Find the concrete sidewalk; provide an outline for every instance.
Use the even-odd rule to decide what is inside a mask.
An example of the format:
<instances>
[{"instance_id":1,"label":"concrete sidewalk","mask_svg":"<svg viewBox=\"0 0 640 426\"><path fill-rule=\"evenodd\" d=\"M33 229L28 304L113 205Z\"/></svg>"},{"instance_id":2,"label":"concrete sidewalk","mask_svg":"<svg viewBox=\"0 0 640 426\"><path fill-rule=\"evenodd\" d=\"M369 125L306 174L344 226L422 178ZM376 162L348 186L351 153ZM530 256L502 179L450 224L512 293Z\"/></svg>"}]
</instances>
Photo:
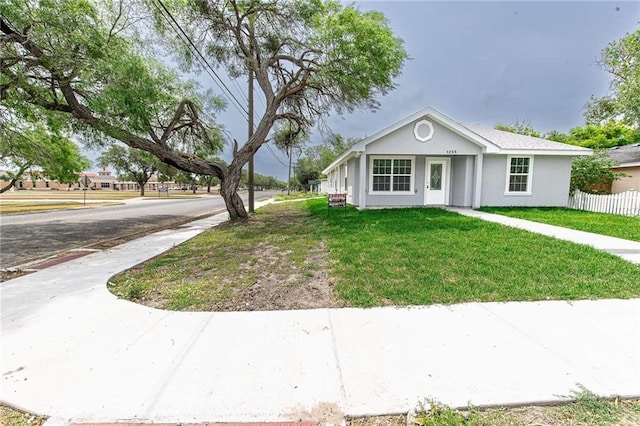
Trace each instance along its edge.
<instances>
[{"instance_id":1,"label":"concrete sidewalk","mask_svg":"<svg viewBox=\"0 0 640 426\"><path fill-rule=\"evenodd\" d=\"M587 245L595 248L618 256L628 261L636 264L640 264L640 242L632 241L619 238L613 237L551 225L495 214L464 208L448 208L446 209L460 214L517 228L580 244Z\"/></svg>"},{"instance_id":2,"label":"concrete sidewalk","mask_svg":"<svg viewBox=\"0 0 640 426\"><path fill-rule=\"evenodd\" d=\"M114 274L158 254L225 220L227 215L219 215L170 231L165 231L1 284L2 318L1 401L51 416L50 425L65 425L71 422L224 422L313 420L338 423L344 415L407 413L429 396L452 406L510 404L557 401L581 384L601 395L640 396L640 299L567 302L472 303L449 306L361 309L324 309L296 311L195 313L162 311L120 300L108 292L105 283Z\"/></svg>"}]
</instances>

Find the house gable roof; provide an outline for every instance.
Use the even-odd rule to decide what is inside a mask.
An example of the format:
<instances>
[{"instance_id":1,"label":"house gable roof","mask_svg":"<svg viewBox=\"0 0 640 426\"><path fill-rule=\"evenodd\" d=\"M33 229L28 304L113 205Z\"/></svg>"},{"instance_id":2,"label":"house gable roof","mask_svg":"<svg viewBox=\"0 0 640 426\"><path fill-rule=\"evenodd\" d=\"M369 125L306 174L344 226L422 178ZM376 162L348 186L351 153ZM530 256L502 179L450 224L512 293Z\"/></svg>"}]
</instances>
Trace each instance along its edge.
<instances>
[{"instance_id":1,"label":"house gable roof","mask_svg":"<svg viewBox=\"0 0 640 426\"><path fill-rule=\"evenodd\" d=\"M635 144L627 145L622 146L614 147L608 150L608 157L615 161L621 166L625 166L640 165L640 142Z\"/></svg>"},{"instance_id":2,"label":"house gable roof","mask_svg":"<svg viewBox=\"0 0 640 426\"><path fill-rule=\"evenodd\" d=\"M585 148L528 136L516 134L474 125L463 125L443 114L431 107L427 107L366 138L353 146L342 154L321 173L326 174L333 169L356 155L365 151L367 145L382 138L399 129L425 117L434 121L469 141L481 147L483 153L494 154L519 154L523 155L530 154L567 155L571 156L580 155L592 155L592 150Z\"/></svg>"},{"instance_id":3,"label":"house gable roof","mask_svg":"<svg viewBox=\"0 0 640 426\"><path fill-rule=\"evenodd\" d=\"M476 125L465 125L465 127L482 137L490 141L496 145L502 150L531 150L538 151L542 150L547 151L572 151L578 154L585 154L591 152L591 150L583 147L561 143L537 137L513 133L492 128L487 128Z\"/></svg>"}]
</instances>

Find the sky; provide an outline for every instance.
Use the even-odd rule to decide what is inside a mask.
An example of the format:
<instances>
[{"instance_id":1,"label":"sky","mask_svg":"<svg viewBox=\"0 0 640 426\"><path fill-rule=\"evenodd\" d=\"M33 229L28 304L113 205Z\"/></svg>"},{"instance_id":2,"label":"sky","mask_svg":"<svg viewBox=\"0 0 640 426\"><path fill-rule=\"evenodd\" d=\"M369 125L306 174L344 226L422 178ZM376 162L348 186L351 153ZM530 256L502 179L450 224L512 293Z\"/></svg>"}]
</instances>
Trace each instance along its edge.
<instances>
[{"instance_id":1,"label":"sky","mask_svg":"<svg viewBox=\"0 0 640 426\"><path fill-rule=\"evenodd\" d=\"M640 2L613 1L604 2L582 1L487 2L369 1L354 3L362 10L379 10L385 14L394 33L405 41L405 48L412 59L407 62L395 90L379 99L381 106L377 111L361 110L345 116L332 115L326 119L331 129L344 137L360 138L374 133L429 105L458 122L492 127L498 123L527 122L543 133L552 130L565 132L574 127L584 125L583 107L592 95L599 97L608 93L610 75L596 64L601 50L608 44L637 29L640 21ZM264 145L255 156L255 172L287 180L287 156L274 147L270 150ZM229 104L226 111L217 116L237 141L247 140L247 119ZM310 144L322 143L322 134L315 132ZM231 87L242 88L246 83L241 81ZM230 148L226 148L224 157L230 158Z\"/></svg>"},{"instance_id":2,"label":"sky","mask_svg":"<svg viewBox=\"0 0 640 426\"><path fill-rule=\"evenodd\" d=\"M402 38L410 58L396 82L397 88L379 100L381 105L377 111L362 110L343 116L335 114L325 118L330 129L346 138L362 138L377 132L428 106L432 107L459 122L493 127L497 123L527 122L542 133L552 130L566 132L574 127L584 125L584 106L592 96L600 97L607 93L611 76L597 64L601 50L609 44L636 30L640 24L640 1L396 1L372 1L354 2L362 10L377 10L384 13L395 35ZM255 156L255 172L263 175L274 176L286 182L288 160L285 154L269 144L264 144ZM243 143L247 137L247 117L229 102L226 110L217 115L217 120L226 127L228 138ZM238 100L246 100L246 79L226 82ZM197 77L203 87L221 92L207 73ZM322 143L323 135L317 131L312 134L310 145ZM222 158L231 161L231 144L226 145ZM256 89L256 109L265 104ZM89 153L94 160L98 153Z\"/></svg>"}]
</instances>

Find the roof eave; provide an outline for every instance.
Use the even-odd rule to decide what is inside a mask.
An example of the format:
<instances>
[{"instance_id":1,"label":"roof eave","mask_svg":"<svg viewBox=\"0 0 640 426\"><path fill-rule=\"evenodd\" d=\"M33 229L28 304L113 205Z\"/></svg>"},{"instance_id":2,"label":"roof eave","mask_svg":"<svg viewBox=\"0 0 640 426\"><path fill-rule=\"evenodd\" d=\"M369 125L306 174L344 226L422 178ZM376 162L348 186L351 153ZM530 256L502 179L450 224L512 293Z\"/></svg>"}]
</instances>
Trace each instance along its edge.
<instances>
[{"instance_id":1,"label":"roof eave","mask_svg":"<svg viewBox=\"0 0 640 426\"><path fill-rule=\"evenodd\" d=\"M497 154L518 155L539 155L562 156L589 156L593 155L593 150L561 150L539 149L540 150L532 149L501 149Z\"/></svg>"}]
</instances>

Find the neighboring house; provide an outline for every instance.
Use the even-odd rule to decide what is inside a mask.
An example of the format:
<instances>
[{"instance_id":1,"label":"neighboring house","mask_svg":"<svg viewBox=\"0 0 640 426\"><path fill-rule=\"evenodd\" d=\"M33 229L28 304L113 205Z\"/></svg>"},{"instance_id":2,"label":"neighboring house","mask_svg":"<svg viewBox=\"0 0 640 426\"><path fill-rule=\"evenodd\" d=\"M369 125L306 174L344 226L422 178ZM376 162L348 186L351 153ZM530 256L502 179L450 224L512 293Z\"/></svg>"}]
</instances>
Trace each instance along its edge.
<instances>
[{"instance_id":1,"label":"neighboring house","mask_svg":"<svg viewBox=\"0 0 640 426\"><path fill-rule=\"evenodd\" d=\"M608 156L618 164L617 166L612 168L612 171L624 173L626 176L612 182L611 187L611 193L619 193L631 190L640 191L640 142L634 144L615 147L608 150Z\"/></svg>"},{"instance_id":2,"label":"neighboring house","mask_svg":"<svg viewBox=\"0 0 640 426\"><path fill-rule=\"evenodd\" d=\"M322 172L327 176L329 192L347 192L347 202L361 209L397 206L452 206L467 207L494 206L566 206L568 201L572 157L592 154L592 150L580 147L473 125L462 125L432 108L426 108L359 142L341 155Z\"/></svg>"}]
</instances>

